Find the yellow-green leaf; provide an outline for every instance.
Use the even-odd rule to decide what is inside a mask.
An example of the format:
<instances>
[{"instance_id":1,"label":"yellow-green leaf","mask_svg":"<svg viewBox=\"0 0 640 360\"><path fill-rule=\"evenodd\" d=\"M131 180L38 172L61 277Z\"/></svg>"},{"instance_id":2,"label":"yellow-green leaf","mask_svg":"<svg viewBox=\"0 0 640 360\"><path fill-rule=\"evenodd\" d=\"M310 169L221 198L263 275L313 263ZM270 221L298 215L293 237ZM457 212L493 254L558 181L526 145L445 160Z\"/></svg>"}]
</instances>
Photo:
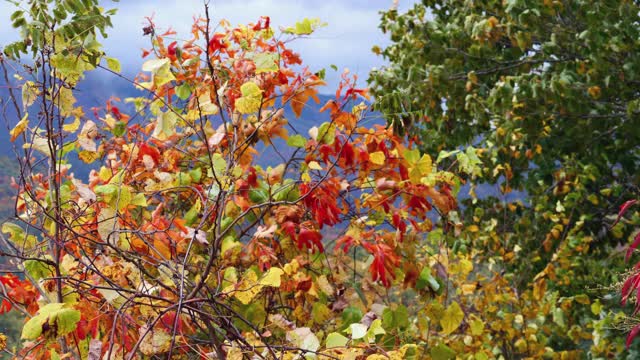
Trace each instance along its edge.
<instances>
[{"instance_id":1,"label":"yellow-green leaf","mask_svg":"<svg viewBox=\"0 0 640 360\"><path fill-rule=\"evenodd\" d=\"M471 334L475 336L478 336L482 334L484 330L484 323L481 319L474 316L472 316L473 320L471 320L469 324L470 326Z\"/></svg>"},{"instance_id":2,"label":"yellow-green leaf","mask_svg":"<svg viewBox=\"0 0 640 360\"><path fill-rule=\"evenodd\" d=\"M454 301L446 308L440 321L440 325L442 326L442 332L447 335L455 331L460 325L464 318L464 314L458 303Z\"/></svg>"},{"instance_id":3,"label":"yellow-green leaf","mask_svg":"<svg viewBox=\"0 0 640 360\"><path fill-rule=\"evenodd\" d=\"M171 111L163 113L157 117L153 134L154 137L161 140L165 140L172 135L176 133L175 129L178 118L176 114Z\"/></svg>"},{"instance_id":4,"label":"yellow-green leaf","mask_svg":"<svg viewBox=\"0 0 640 360\"><path fill-rule=\"evenodd\" d=\"M335 332L328 334L328 335L326 339L326 348L343 347L345 347L349 340L348 338L336 332Z\"/></svg>"},{"instance_id":5,"label":"yellow-green leaf","mask_svg":"<svg viewBox=\"0 0 640 360\"><path fill-rule=\"evenodd\" d=\"M37 87L34 82L30 81L26 81L22 87L22 95L23 109L27 109L31 105L34 103L39 93Z\"/></svg>"},{"instance_id":6,"label":"yellow-green leaf","mask_svg":"<svg viewBox=\"0 0 640 360\"><path fill-rule=\"evenodd\" d=\"M256 67L255 73L258 74L268 72L276 72L278 69L278 62L279 56L275 53L260 53L255 55L253 59Z\"/></svg>"},{"instance_id":7,"label":"yellow-green leaf","mask_svg":"<svg viewBox=\"0 0 640 360\"><path fill-rule=\"evenodd\" d=\"M109 69L115 72L120 73L121 71L121 65L119 61L115 58L107 57L106 59Z\"/></svg>"},{"instance_id":8,"label":"yellow-green leaf","mask_svg":"<svg viewBox=\"0 0 640 360\"><path fill-rule=\"evenodd\" d=\"M42 306L39 310L37 314L26 323L23 328L21 338L25 340L35 340L45 332L51 331L55 331L55 336L62 336L74 331L81 316L80 311L68 308L65 303L53 303Z\"/></svg>"}]
</instances>

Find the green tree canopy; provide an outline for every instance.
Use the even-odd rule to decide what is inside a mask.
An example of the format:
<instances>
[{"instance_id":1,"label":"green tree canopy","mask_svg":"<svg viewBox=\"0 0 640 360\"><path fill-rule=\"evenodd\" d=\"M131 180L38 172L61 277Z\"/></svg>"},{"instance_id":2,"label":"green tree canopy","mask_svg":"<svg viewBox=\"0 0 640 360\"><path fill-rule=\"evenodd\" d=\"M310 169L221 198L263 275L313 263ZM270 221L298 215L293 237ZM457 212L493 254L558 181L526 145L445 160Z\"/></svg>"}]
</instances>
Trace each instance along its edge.
<instances>
[{"instance_id":1,"label":"green tree canopy","mask_svg":"<svg viewBox=\"0 0 640 360\"><path fill-rule=\"evenodd\" d=\"M389 65L372 72L369 80L379 109L393 127L410 135L427 152L441 152L441 166L457 166L469 170L472 188L481 183L499 184L502 195L517 189L526 193L524 201L506 202L504 197L470 197L461 222L477 224L476 233L458 236L468 246L483 246L512 255L504 258L506 269L516 270L513 283L521 290L535 288L541 278L549 278L550 288L568 296L601 284L615 283L622 261L612 250L619 242L624 242L630 229L621 224L609 231L611 216L624 201L638 193L640 154L640 111L638 95L640 60L640 6L637 2L619 1L423 1L403 14L394 9L382 13L381 29L391 37L391 46L372 49L389 61ZM555 347L574 349L556 334L549 342ZM583 325L587 320L574 312L572 321ZM583 349L589 346L574 339L575 345ZM453 153L471 145L472 151ZM481 161L474 170L475 154Z\"/></svg>"},{"instance_id":2,"label":"green tree canopy","mask_svg":"<svg viewBox=\"0 0 640 360\"><path fill-rule=\"evenodd\" d=\"M606 236L607 214L614 213L624 197L637 190L640 150L640 111L637 87L640 82L640 7L635 3L623 1L575 2L548 1L540 2L514 1L499 2L441 1L422 1L403 15L392 9L382 15L381 29L391 36L392 44L384 50L373 48L391 62L389 66L372 72L370 81L380 109L397 129L418 129L422 147L427 152L449 150L474 144L480 147L485 166L482 179L500 183L505 193L511 189L526 190L530 195L531 211L540 211L535 207L543 201L555 207L557 199L576 211L570 223L575 224L583 214L588 233L601 237Z\"/></svg>"}]
</instances>

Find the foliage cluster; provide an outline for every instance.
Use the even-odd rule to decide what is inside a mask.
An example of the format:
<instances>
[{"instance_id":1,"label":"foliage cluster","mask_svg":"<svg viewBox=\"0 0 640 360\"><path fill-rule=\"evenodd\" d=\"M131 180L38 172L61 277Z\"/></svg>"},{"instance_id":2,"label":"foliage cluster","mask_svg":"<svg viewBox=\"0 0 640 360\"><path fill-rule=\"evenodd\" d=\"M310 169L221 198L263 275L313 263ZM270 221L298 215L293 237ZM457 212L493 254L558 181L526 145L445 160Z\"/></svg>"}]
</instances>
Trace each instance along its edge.
<instances>
[{"instance_id":1,"label":"foliage cluster","mask_svg":"<svg viewBox=\"0 0 640 360\"><path fill-rule=\"evenodd\" d=\"M28 317L21 333L23 343L14 355L21 358L141 358L158 357L245 358L350 357L389 354L400 357L419 354L417 345L398 341L396 334L409 325L405 308L392 305L400 290L428 292L439 286L429 264L423 264L421 234L434 228L430 215L449 213L456 205L452 192L457 180L453 173L438 170L430 158L383 126L362 127L368 110L366 90L355 88L356 78L345 73L334 98L322 107L327 121L301 135L293 119L285 119L283 108L289 105L298 118L308 101L316 100L323 78L304 67L299 56L287 46L292 39L310 34L322 23L306 19L276 35L267 16L255 23L235 27L222 20L214 29L208 11L192 25L191 39L179 42L171 30L161 33L150 20L143 32L151 37L151 49L144 52L143 74L131 82L147 96L110 101L88 113L75 102L74 89L88 71L99 68L121 77L119 61L104 55L95 35L108 21L111 12L103 12L94 1L33 1L29 12L18 11L11 17L25 35L25 41L6 47L5 54L13 59L22 52L35 55L35 64L16 76L23 97L13 98L19 119L9 135L22 148L15 219L2 225L5 251L22 273L0 276L4 294L2 312L16 308ZM70 161L72 156L95 166L87 180L74 177ZM442 328L450 332L461 324L458 312L445 317ZM88 23L79 10L66 14L71 3L101 20ZM274 155L261 160L260 152L271 147Z\"/></svg>"}]
</instances>

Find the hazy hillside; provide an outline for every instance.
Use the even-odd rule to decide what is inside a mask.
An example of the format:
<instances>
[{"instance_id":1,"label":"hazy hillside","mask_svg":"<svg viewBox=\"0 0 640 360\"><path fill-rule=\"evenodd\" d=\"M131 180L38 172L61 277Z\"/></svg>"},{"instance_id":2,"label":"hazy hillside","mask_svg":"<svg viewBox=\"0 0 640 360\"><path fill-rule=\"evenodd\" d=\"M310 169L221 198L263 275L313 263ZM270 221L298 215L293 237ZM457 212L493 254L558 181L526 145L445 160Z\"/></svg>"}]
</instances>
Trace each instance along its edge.
<instances>
[{"instance_id":1,"label":"hazy hillside","mask_svg":"<svg viewBox=\"0 0 640 360\"><path fill-rule=\"evenodd\" d=\"M91 107L104 107L108 99L116 97L122 100L128 97L148 96L148 92L137 90L132 84L125 80L108 74L104 75L89 72L89 76L78 84L75 90L75 95L78 101L76 105L82 106L88 118L92 116ZM318 111L331 97L324 95L319 95L320 103L316 104L313 100L308 103L300 118L295 117L290 107L285 107L285 116L294 128L305 136L310 128L329 120L328 112L322 113ZM6 86L0 86L0 107L3 111L2 128L0 132L0 156L7 156L11 158L15 156L13 149L14 145L9 140L9 131L19 120L16 114L14 107L9 101L9 92ZM86 177L90 169L86 165L76 159L72 159L73 169L77 177ZM269 149L260 149L261 163L270 164L275 153ZM125 113L133 115L134 111L132 105L122 103L117 105ZM14 89L14 93L20 96L20 89ZM376 118L375 121L381 122L381 118ZM4 170L0 168L0 175ZM280 145L276 140L275 145Z\"/></svg>"}]
</instances>

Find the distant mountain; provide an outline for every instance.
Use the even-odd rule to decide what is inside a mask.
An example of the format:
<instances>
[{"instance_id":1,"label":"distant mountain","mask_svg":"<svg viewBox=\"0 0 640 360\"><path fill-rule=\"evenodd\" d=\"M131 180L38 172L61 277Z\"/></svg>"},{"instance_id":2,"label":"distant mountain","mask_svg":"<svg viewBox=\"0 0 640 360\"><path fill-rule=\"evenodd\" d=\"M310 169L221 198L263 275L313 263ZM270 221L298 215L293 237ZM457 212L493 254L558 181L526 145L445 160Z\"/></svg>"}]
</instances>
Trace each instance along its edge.
<instances>
[{"instance_id":1,"label":"distant mountain","mask_svg":"<svg viewBox=\"0 0 640 360\"><path fill-rule=\"evenodd\" d=\"M77 100L76 106L82 106L87 117L92 117L91 108L96 107L104 108L107 101L112 98L118 98L123 102L116 104L123 113L131 115L135 113L133 105L124 103L124 98L149 96L148 92L136 89L129 81L112 75L101 75L96 72L86 74L86 78L80 81L74 90L74 94ZM303 111L300 118L296 118L289 104L285 108L285 115L291 126L288 130L291 134L294 127L302 136L308 136L308 129L330 120L329 112L320 113L319 109L328 101L334 97L319 95L319 104L310 99ZM7 156L11 158L15 156L13 149L16 144L9 142L9 131L19 120L13 105L9 101L9 91L7 86L0 85L0 107L3 111L2 130L0 130L0 156ZM258 163L264 166L269 165L276 165L282 162L273 147L281 149L285 142L280 139L274 139L274 145L257 149L260 153ZM73 170L78 178L87 178L90 168L85 164L72 157L71 161ZM18 98L19 106L21 101L21 89L14 87L14 93ZM381 117L376 116L372 122L382 123Z\"/></svg>"}]
</instances>

